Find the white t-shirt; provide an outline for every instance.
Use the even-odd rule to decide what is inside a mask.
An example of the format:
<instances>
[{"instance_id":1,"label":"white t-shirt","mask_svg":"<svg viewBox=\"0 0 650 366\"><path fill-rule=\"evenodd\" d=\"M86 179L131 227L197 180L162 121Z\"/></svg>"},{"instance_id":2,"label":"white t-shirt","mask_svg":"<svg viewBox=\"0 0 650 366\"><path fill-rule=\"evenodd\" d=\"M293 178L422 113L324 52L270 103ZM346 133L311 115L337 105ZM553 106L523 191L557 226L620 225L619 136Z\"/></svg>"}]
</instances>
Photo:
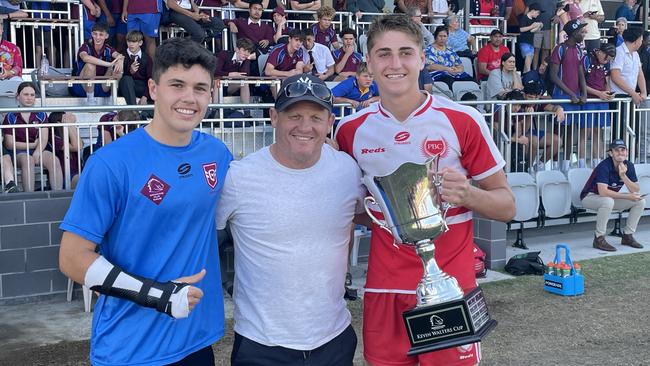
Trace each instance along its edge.
<instances>
[{"instance_id":1,"label":"white t-shirt","mask_svg":"<svg viewBox=\"0 0 650 366\"><path fill-rule=\"evenodd\" d=\"M348 254L348 247L354 214L364 211L361 204L365 191L361 183L361 172L354 160L345 153L336 151L328 145L323 145L321 159L313 167L298 170L285 167L273 159L268 146L232 164L227 175L217 211L217 227L223 229L229 220L235 248L234 315L234 330L243 336L267 346L278 346L299 350L313 350L338 336L352 321L343 296Z\"/></svg>"},{"instance_id":2,"label":"white t-shirt","mask_svg":"<svg viewBox=\"0 0 650 366\"><path fill-rule=\"evenodd\" d=\"M438 13L447 14L449 7L447 0L432 0L432 12L434 13ZM432 19L431 24L437 24L435 25L443 24L443 22L444 18L440 17L437 17Z\"/></svg>"},{"instance_id":3,"label":"white t-shirt","mask_svg":"<svg viewBox=\"0 0 650 366\"><path fill-rule=\"evenodd\" d=\"M314 67L317 72L321 74L326 72L328 67L333 66L335 63L331 52L328 47L322 44L314 42L314 46L311 51L314 59ZM303 46L303 57L305 63L309 62L309 57L308 50Z\"/></svg>"},{"instance_id":4,"label":"white t-shirt","mask_svg":"<svg viewBox=\"0 0 650 366\"><path fill-rule=\"evenodd\" d=\"M192 8L191 0L177 0L177 4L182 8L187 10L191 10Z\"/></svg>"},{"instance_id":5,"label":"white t-shirt","mask_svg":"<svg viewBox=\"0 0 650 366\"><path fill-rule=\"evenodd\" d=\"M633 89L636 89L639 72L641 65L640 58L637 52L630 52L625 42L616 48L616 57L611 61L610 70L618 69L621 73L621 75L625 83ZM626 94L626 92L621 89L612 79L611 84L611 90L617 94Z\"/></svg>"}]
</instances>

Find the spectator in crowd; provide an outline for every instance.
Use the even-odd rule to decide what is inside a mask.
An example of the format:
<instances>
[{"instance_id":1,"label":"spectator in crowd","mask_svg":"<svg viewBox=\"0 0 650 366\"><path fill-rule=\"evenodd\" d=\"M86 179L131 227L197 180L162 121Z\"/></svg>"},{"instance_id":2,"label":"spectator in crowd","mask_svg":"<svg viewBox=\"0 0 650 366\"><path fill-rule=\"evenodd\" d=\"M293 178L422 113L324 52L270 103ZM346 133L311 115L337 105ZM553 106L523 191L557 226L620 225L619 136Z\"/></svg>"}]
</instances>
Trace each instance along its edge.
<instances>
[{"instance_id":1,"label":"spectator in crowd","mask_svg":"<svg viewBox=\"0 0 650 366\"><path fill-rule=\"evenodd\" d=\"M303 68L305 64L305 59L302 46L306 38L305 33L299 29L293 29L289 34L289 39L287 44L282 44L278 45L271 50L265 66L265 75L280 79L284 79L290 76L303 73ZM276 90L272 89L274 98Z\"/></svg>"},{"instance_id":2,"label":"spectator in crowd","mask_svg":"<svg viewBox=\"0 0 650 366\"><path fill-rule=\"evenodd\" d=\"M468 81L473 80L471 76L465 72L461 59L457 54L447 47L448 32L446 27L440 25L434 32L435 41L433 45L425 50L427 70L431 72L431 76L434 81L443 81L452 89L453 82L458 81Z\"/></svg>"},{"instance_id":3,"label":"spectator in crowd","mask_svg":"<svg viewBox=\"0 0 650 366\"><path fill-rule=\"evenodd\" d=\"M638 120L640 136L646 136L640 139L639 144L638 156L641 162L650 162L650 131L647 130L650 126L650 115L646 112L641 112ZM650 84L650 32L645 31L643 35L643 42L641 47L638 51L642 71L644 75L646 87ZM647 102L643 105L646 106Z\"/></svg>"},{"instance_id":4,"label":"spectator in crowd","mask_svg":"<svg viewBox=\"0 0 650 366\"><path fill-rule=\"evenodd\" d=\"M255 47L251 40L244 38L239 38L236 43L236 51L230 51L222 50L217 52L217 56L216 68L214 73L215 77L215 89L220 88L219 79L225 77L245 77L250 75L250 56L254 53ZM226 91L227 95L233 95L239 92L240 98L242 103L246 104L250 104L250 89L247 84L243 85L229 84ZM217 93L213 94L213 102L218 103L217 97Z\"/></svg>"},{"instance_id":5,"label":"spectator in crowd","mask_svg":"<svg viewBox=\"0 0 650 366\"><path fill-rule=\"evenodd\" d=\"M9 24L12 19L24 18L28 17L28 13L20 9L20 5L23 1L18 2L10 0L0 0L0 20L3 22L1 27L4 34L9 34Z\"/></svg>"},{"instance_id":6,"label":"spectator in crowd","mask_svg":"<svg viewBox=\"0 0 650 366\"><path fill-rule=\"evenodd\" d=\"M98 20L102 14L102 10L97 1L93 0L81 0L81 5L83 24L83 29L84 41L85 41L91 38L92 28ZM76 7L73 7L73 14L71 14L74 19L77 19L79 15Z\"/></svg>"},{"instance_id":7,"label":"spectator in crowd","mask_svg":"<svg viewBox=\"0 0 650 366\"><path fill-rule=\"evenodd\" d=\"M119 122L131 122L140 120L140 116L138 112L134 110L122 110L118 112L110 112L101 116L99 120L100 124L97 125L97 138L95 143L89 146L83 148L82 159L83 164L87 163L89 157L102 147L109 144L125 135L130 130L135 129L134 125L126 125Z\"/></svg>"},{"instance_id":8,"label":"spectator in crowd","mask_svg":"<svg viewBox=\"0 0 650 366\"><path fill-rule=\"evenodd\" d=\"M372 15L363 15L363 13L383 13L383 9L385 5L385 0L346 0L346 10L350 12L355 14L356 19L364 22L368 22L372 20Z\"/></svg>"},{"instance_id":9,"label":"spectator in crowd","mask_svg":"<svg viewBox=\"0 0 650 366\"><path fill-rule=\"evenodd\" d=\"M92 80L97 76L105 76L114 78L120 80L123 74L124 60L124 56L106 43L108 36L108 26L104 23L95 23L92 30L92 38L81 46L77 53L77 63L73 75ZM74 84L72 88L72 93L79 97L87 97L89 104L95 104L95 96L106 96L110 95L110 87L103 84Z\"/></svg>"},{"instance_id":10,"label":"spectator in crowd","mask_svg":"<svg viewBox=\"0 0 650 366\"><path fill-rule=\"evenodd\" d=\"M246 1L240 0L233 0L233 3L235 7L242 9L249 9L251 1ZM271 4L270 0L260 0L260 4L264 7L262 8L265 9L269 8L270 2ZM204 0L203 5L205 5L205 1ZM254 0L251 2L255 2L255 0Z\"/></svg>"},{"instance_id":11,"label":"spectator in crowd","mask_svg":"<svg viewBox=\"0 0 650 366\"><path fill-rule=\"evenodd\" d=\"M20 49L14 44L8 41L1 26L0 29L0 93L5 95L15 93L16 87L22 80L23 61ZM7 21L0 21L1 24Z\"/></svg>"},{"instance_id":12,"label":"spectator in crowd","mask_svg":"<svg viewBox=\"0 0 650 366\"><path fill-rule=\"evenodd\" d=\"M530 141L531 151L530 157L535 159L535 153L541 148L545 151L542 160L546 161L551 159L556 160L558 156L562 144L559 134L551 132L555 130L548 121L544 118L544 125L539 124L539 116L533 116L531 113L544 111L552 113L557 123L563 123L565 120L564 110L562 106L550 104L529 104L524 107L527 114L524 124L523 129ZM524 85L523 91L525 100L540 100L543 92L543 88L541 83L533 81Z\"/></svg>"},{"instance_id":13,"label":"spectator in crowd","mask_svg":"<svg viewBox=\"0 0 650 366\"><path fill-rule=\"evenodd\" d=\"M18 187L15 182L14 169L12 162L11 155L12 153L6 149L3 140L3 135L0 135L0 150L1 158L0 164L2 167L1 171L2 175L2 182L5 182L3 190L4 193L15 193L19 191Z\"/></svg>"},{"instance_id":14,"label":"spectator in crowd","mask_svg":"<svg viewBox=\"0 0 650 366\"><path fill-rule=\"evenodd\" d=\"M144 35L139 30L129 31L126 38L127 46L127 55L124 59L123 74L119 82L119 91L129 105L139 104L143 105L147 104L149 96L148 81L152 75L152 70L153 62L141 48L143 44Z\"/></svg>"},{"instance_id":15,"label":"spectator in crowd","mask_svg":"<svg viewBox=\"0 0 650 366\"><path fill-rule=\"evenodd\" d=\"M249 4L249 18L237 18L233 20L229 20L225 23L229 26L230 31L237 34L237 38L247 38L257 45L259 53L267 53L270 45L274 44L274 29L269 25L261 22L261 17L264 9L260 0L251 0Z\"/></svg>"},{"instance_id":16,"label":"spectator in crowd","mask_svg":"<svg viewBox=\"0 0 650 366\"><path fill-rule=\"evenodd\" d=\"M585 47L588 52L600 47L600 37L599 24L603 22L605 18L603 9L600 0L580 0L580 7L583 13L581 21L587 24L587 32L584 38Z\"/></svg>"},{"instance_id":17,"label":"spectator in crowd","mask_svg":"<svg viewBox=\"0 0 650 366\"><path fill-rule=\"evenodd\" d=\"M637 51L639 56L642 70L643 71L646 84L646 86L650 85L650 31L644 31L643 34L643 38L642 45L638 51Z\"/></svg>"},{"instance_id":18,"label":"spectator in crowd","mask_svg":"<svg viewBox=\"0 0 650 366\"><path fill-rule=\"evenodd\" d=\"M335 61L335 71L337 75L334 81L340 81L356 74L357 67L363 60L363 55L356 51L356 33L350 28L344 28L339 34L343 44L341 48L333 51L333 57Z\"/></svg>"},{"instance_id":19,"label":"spectator in crowd","mask_svg":"<svg viewBox=\"0 0 650 366\"><path fill-rule=\"evenodd\" d=\"M610 28L607 32L608 42L614 44L616 48L621 45L624 41L622 35L627 27L627 20L624 18L618 18L616 21L615 26Z\"/></svg>"},{"instance_id":20,"label":"spectator in crowd","mask_svg":"<svg viewBox=\"0 0 650 366\"><path fill-rule=\"evenodd\" d=\"M433 34L429 30L422 22L422 14L418 6L411 6L406 9L406 13L413 21L419 25L423 34L424 40L424 48L429 47L434 41Z\"/></svg>"},{"instance_id":21,"label":"spectator in crowd","mask_svg":"<svg viewBox=\"0 0 650 366\"><path fill-rule=\"evenodd\" d=\"M478 16L489 17L499 16L500 9L499 6L500 0L475 0L470 3L470 14L474 16ZM495 26L494 21L490 19L474 19L470 21L470 24L476 25Z\"/></svg>"},{"instance_id":22,"label":"spectator in crowd","mask_svg":"<svg viewBox=\"0 0 650 366\"><path fill-rule=\"evenodd\" d=\"M395 6L394 11L396 13L406 13L407 9L411 6L415 6L419 8L423 17L426 18L432 13L432 0L395 0L394 2Z\"/></svg>"},{"instance_id":23,"label":"spectator in crowd","mask_svg":"<svg viewBox=\"0 0 650 366\"><path fill-rule=\"evenodd\" d=\"M453 14L450 10L447 0L431 0L432 5L431 12L429 16L429 23L436 26L443 25L443 20L450 15Z\"/></svg>"},{"instance_id":24,"label":"spectator in crowd","mask_svg":"<svg viewBox=\"0 0 650 366\"><path fill-rule=\"evenodd\" d=\"M314 19L313 14L321 8L322 4L320 0L290 0L290 9L296 11L309 11L309 13L292 13L289 17L294 20L302 20L313 21Z\"/></svg>"},{"instance_id":25,"label":"spectator in crowd","mask_svg":"<svg viewBox=\"0 0 650 366\"><path fill-rule=\"evenodd\" d=\"M123 0L96 0L101 10L101 15L97 21L107 23L109 27L109 35L112 46L118 50L118 52L125 52L126 46L127 23L121 20L121 15L123 8Z\"/></svg>"},{"instance_id":26,"label":"spectator in crowd","mask_svg":"<svg viewBox=\"0 0 650 366\"><path fill-rule=\"evenodd\" d=\"M586 156L585 152L587 143L588 136L592 137L591 145L592 151L591 158L593 167L597 159L604 155L605 149L600 142L603 140L604 132L603 128L610 125L610 112L597 112L610 109L608 101L614 97L614 93L610 89L609 77L610 71L610 63L616 56L616 47L609 43L602 43L600 48L592 51L589 55L585 57L583 62L588 96L592 98L599 98L605 102L600 102L586 103L583 107L585 111L594 111L586 114L586 125L580 132L580 139L578 145L578 149L579 167L586 167ZM592 133L592 128L596 131Z\"/></svg>"},{"instance_id":27,"label":"spectator in crowd","mask_svg":"<svg viewBox=\"0 0 650 366\"><path fill-rule=\"evenodd\" d=\"M474 58L474 53L473 49L474 45L474 37L461 28L457 15L452 14L445 19L445 24L448 28L449 35L448 36L448 44L449 48L460 56ZM499 40L494 43L498 43L497 48L501 49L503 36L499 30L493 30L490 37L490 43L492 43L492 34L499 34Z\"/></svg>"},{"instance_id":28,"label":"spectator in crowd","mask_svg":"<svg viewBox=\"0 0 650 366\"><path fill-rule=\"evenodd\" d=\"M287 25L287 21L286 14L284 8L278 6L273 9L272 17L273 21L273 27L274 31L273 42L277 44L280 43L287 43L288 37L289 32L292 28Z\"/></svg>"},{"instance_id":29,"label":"spectator in crowd","mask_svg":"<svg viewBox=\"0 0 650 366\"><path fill-rule=\"evenodd\" d=\"M510 148L511 152L510 157L510 169L514 172L527 172L533 150L530 143L530 139L527 135L525 123L527 116L517 115L522 109L522 104L511 104L497 107L496 115L503 113L505 114L504 119L508 125L506 128L511 141ZM509 101L521 101L525 99L521 90L513 90L503 95L503 99Z\"/></svg>"},{"instance_id":30,"label":"spectator in crowd","mask_svg":"<svg viewBox=\"0 0 650 366\"><path fill-rule=\"evenodd\" d=\"M69 172L71 183L68 189L75 189L79 178L80 168L80 159L79 152L83 145L83 141L79 138L76 126L67 126L63 127L57 127L53 128L52 144L48 147L53 150L58 160L62 163L62 167L64 167L65 156L64 129L68 129ZM71 113L57 112L52 112L48 118L48 123L51 124L63 123L68 124L74 124L77 120L75 115Z\"/></svg>"},{"instance_id":31,"label":"spectator in crowd","mask_svg":"<svg viewBox=\"0 0 650 366\"><path fill-rule=\"evenodd\" d=\"M616 19L620 18L624 18L628 21L636 21L636 13L634 8L637 0L624 0L623 4L622 4L617 8L615 16Z\"/></svg>"},{"instance_id":32,"label":"spectator in crowd","mask_svg":"<svg viewBox=\"0 0 650 366\"><path fill-rule=\"evenodd\" d=\"M315 41L315 36L312 34L307 34L303 47L303 53L306 57L303 69L304 73L310 73L316 76L323 81L333 79L335 62L329 48Z\"/></svg>"},{"instance_id":33,"label":"spectator in crowd","mask_svg":"<svg viewBox=\"0 0 650 366\"><path fill-rule=\"evenodd\" d=\"M336 14L335 10L330 6L326 5L317 10L317 22L311 26L311 32L314 36L316 42L324 45L330 49L337 49L341 47L337 39L336 31L334 29L332 22Z\"/></svg>"},{"instance_id":34,"label":"spectator in crowd","mask_svg":"<svg viewBox=\"0 0 650 366\"><path fill-rule=\"evenodd\" d=\"M486 80L492 70L499 68L501 63L500 61L503 54L511 52L507 47L503 45L503 34L499 29L491 30L489 42L479 50L477 55L478 75L478 81Z\"/></svg>"},{"instance_id":35,"label":"spectator in crowd","mask_svg":"<svg viewBox=\"0 0 650 366\"><path fill-rule=\"evenodd\" d=\"M422 90L426 91L431 94L432 92L433 94L433 81L430 74L426 69L426 67L425 67L420 70L419 74L418 83L419 89Z\"/></svg>"},{"instance_id":36,"label":"spectator in crowd","mask_svg":"<svg viewBox=\"0 0 650 366\"><path fill-rule=\"evenodd\" d=\"M534 3L529 5L526 12L518 17L518 21L520 28L520 33L517 40L521 53L521 55L524 59L524 64L523 73L528 72L532 68L535 51L534 44L535 32L539 32L544 27L543 23L537 20L541 12L539 5Z\"/></svg>"},{"instance_id":37,"label":"spectator in crowd","mask_svg":"<svg viewBox=\"0 0 650 366\"><path fill-rule=\"evenodd\" d=\"M368 70L367 64L363 62L359 64L355 77L350 77L336 85L332 90L335 104L340 103L347 103L351 104L354 110L358 111L367 107L371 104L380 100L379 92L377 86Z\"/></svg>"},{"instance_id":38,"label":"spectator in crowd","mask_svg":"<svg viewBox=\"0 0 650 366\"><path fill-rule=\"evenodd\" d=\"M49 141L49 128L34 127L11 129L3 129L5 147L11 154L15 154L16 164L22 170L22 189L25 193L34 191L35 175L35 165L38 164L48 171L50 187L55 190L60 190L63 186L63 181L60 162L52 152L46 149ZM4 118L3 125L37 125L46 123L47 116L44 112L20 113L10 112ZM19 107L24 108L34 107L35 101L35 89L30 82L23 82L17 87L16 96Z\"/></svg>"},{"instance_id":39,"label":"spectator in crowd","mask_svg":"<svg viewBox=\"0 0 650 366\"><path fill-rule=\"evenodd\" d=\"M628 150L624 140L615 138L609 146L608 158L598 164L587 181L581 193L580 197L585 208L593 210L597 212L595 236L593 243L594 248L605 251L616 251L617 249L605 240L606 228L612 210L629 210L629 212L621 241L621 245L639 249L644 247L632 236L636 231L639 220L645 208L645 195L641 195L634 164L628 160ZM629 192L619 192L625 186Z\"/></svg>"},{"instance_id":40,"label":"spectator in crowd","mask_svg":"<svg viewBox=\"0 0 650 366\"><path fill-rule=\"evenodd\" d=\"M611 90L614 92L616 97L631 97L634 106L638 107L647 100L647 86L645 82L645 76L641 67L641 63L639 55L637 51L641 48L643 40L643 33L641 29L636 27L632 27L623 32L624 44L616 48L616 57L611 63L610 68ZM628 110L633 113L632 108L621 107L621 121L631 121L631 114L627 115ZM626 136L627 132L625 128L626 123L620 123L618 131L613 131L618 133L617 137L622 138Z\"/></svg>"},{"instance_id":41,"label":"spectator in crowd","mask_svg":"<svg viewBox=\"0 0 650 366\"><path fill-rule=\"evenodd\" d=\"M168 9L167 22L173 23L182 28L188 33L193 41L201 44L208 39L215 38L220 41L223 28L225 28L224 22L220 18L201 13L197 5L194 0L166 0L166 5Z\"/></svg>"},{"instance_id":42,"label":"spectator in crowd","mask_svg":"<svg viewBox=\"0 0 650 366\"><path fill-rule=\"evenodd\" d=\"M488 97L492 99L502 99L506 94L512 90L523 90L523 85L516 69L516 65L515 56L509 52L502 55L500 68L492 70L489 75L487 85Z\"/></svg>"},{"instance_id":43,"label":"spectator in crowd","mask_svg":"<svg viewBox=\"0 0 650 366\"><path fill-rule=\"evenodd\" d=\"M225 180L222 196L217 212L217 228L224 229L229 221L234 241L236 268L234 291L234 327L235 337L231 358L231 366L262 365L266 366L305 365L352 365L357 341L344 297L344 287L350 232L355 214L359 214L365 191L361 183L361 172L353 159L325 144L334 121L331 93L322 80L307 73L286 78L274 107L269 112L277 138L275 143L233 163ZM266 212L264 222L260 221L259 215Z\"/></svg>"},{"instance_id":44,"label":"spectator in crowd","mask_svg":"<svg viewBox=\"0 0 650 366\"><path fill-rule=\"evenodd\" d=\"M163 4L161 0L124 0L123 9L121 17L123 22L127 23L127 31L136 30L141 31L144 35L145 50L149 57L153 60L155 56L156 42L158 38L158 34Z\"/></svg>"},{"instance_id":45,"label":"spectator in crowd","mask_svg":"<svg viewBox=\"0 0 650 366\"><path fill-rule=\"evenodd\" d=\"M577 112L583 109L582 105L586 102L587 93L584 70L582 64L584 55L579 45L583 40L585 33L587 24L576 20L572 20L566 24L563 30L567 34L568 38L565 42L556 46L551 55L551 64L550 77L554 85L554 87L552 95L553 99L570 99L570 103L561 104L565 112L575 112L567 115L565 123L569 125L566 136L567 145L565 149L565 158L562 166L562 170L567 171L569 168L569 155L571 151L574 129L584 125L584 116Z\"/></svg>"},{"instance_id":46,"label":"spectator in crowd","mask_svg":"<svg viewBox=\"0 0 650 366\"><path fill-rule=\"evenodd\" d=\"M582 11L579 6L580 0L564 0L564 2L558 4L558 8L556 12L556 17L559 23L560 34L558 38L560 44L566 40L566 35L562 30L564 26L568 21L572 20L581 19L583 15Z\"/></svg>"},{"instance_id":47,"label":"spectator in crowd","mask_svg":"<svg viewBox=\"0 0 650 366\"><path fill-rule=\"evenodd\" d=\"M534 33L534 55L532 63L532 68L537 69L540 60L542 60L548 56L554 43L551 38L551 23L556 13L557 1L540 0L526 0L526 4L530 9L535 3L541 12L535 20L542 23L543 27Z\"/></svg>"}]
</instances>

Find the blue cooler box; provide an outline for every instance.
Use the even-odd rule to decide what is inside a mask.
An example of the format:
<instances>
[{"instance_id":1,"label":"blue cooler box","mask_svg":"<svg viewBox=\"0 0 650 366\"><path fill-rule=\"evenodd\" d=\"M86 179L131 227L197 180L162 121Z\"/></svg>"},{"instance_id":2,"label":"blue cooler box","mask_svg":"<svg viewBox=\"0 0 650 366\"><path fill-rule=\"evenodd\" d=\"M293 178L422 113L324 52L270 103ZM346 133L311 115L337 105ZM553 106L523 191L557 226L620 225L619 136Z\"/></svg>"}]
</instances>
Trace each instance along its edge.
<instances>
[{"instance_id":1,"label":"blue cooler box","mask_svg":"<svg viewBox=\"0 0 650 366\"><path fill-rule=\"evenodd\" d=\"M558 244L556 247L556 255L553 262L558 265L561 261L561 249L565 249L565 258L564 262L571 267L570 274L569 276L564 277L560 275L553 274L549 274L548 271L544 274L544 290L556 294L564 296L575 296L584 294L584 276L576 273L570 257L570 250L568 246L564 244Z\"/></svg>"}]
</instances>

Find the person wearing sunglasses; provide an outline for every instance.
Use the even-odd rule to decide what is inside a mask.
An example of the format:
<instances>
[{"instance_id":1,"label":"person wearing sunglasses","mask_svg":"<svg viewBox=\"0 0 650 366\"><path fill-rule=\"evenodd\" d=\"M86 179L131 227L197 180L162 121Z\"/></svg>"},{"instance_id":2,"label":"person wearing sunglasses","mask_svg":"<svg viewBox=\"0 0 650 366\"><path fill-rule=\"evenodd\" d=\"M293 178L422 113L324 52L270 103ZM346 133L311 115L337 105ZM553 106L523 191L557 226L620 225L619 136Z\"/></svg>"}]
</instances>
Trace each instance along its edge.
<instances>
[{"instance_id":1,"label":"person wearing sunglasses","mask_svg":"<svg viewBox=\"0 0 650 366\"><path fill-rule=\"evenodd\" d=\"M361 184L361 172L352 158L326 144L327 136L333 125L332 94L323 81L313 75L305 73L289 77L282 83L275 105L269 112L276 137L275 143L231 164L217 212L217 228L224 229L229 222L235 248L234 313L235 338L231 358L231 365L276 366L305 364L351 366L357 341L344 298L349 241L354 215L364 211L361 204L365 191Z\"/></svg>"}]
</instances>

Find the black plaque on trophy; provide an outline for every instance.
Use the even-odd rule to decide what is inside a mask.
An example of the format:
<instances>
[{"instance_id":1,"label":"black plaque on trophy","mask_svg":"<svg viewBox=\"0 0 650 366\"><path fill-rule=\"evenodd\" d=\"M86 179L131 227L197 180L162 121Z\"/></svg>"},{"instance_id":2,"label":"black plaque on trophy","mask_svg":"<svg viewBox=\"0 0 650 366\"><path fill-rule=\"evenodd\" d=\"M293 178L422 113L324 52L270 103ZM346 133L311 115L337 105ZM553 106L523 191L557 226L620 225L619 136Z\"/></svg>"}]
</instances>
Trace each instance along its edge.
<instances>
[{"instance_id":1,"label":"black plaque on trophy","mask_svg":"<svg viewBox=\"0 0 650 366\"><path fill-rule=\"evenodd\" d=\"M497 321L490 318L482 290L478 287L461 299L432 305L418 307L403 313L403 317L405 322L411 346L408 354L409 356L476 342L480 340L497 325Z\"/></svg>"}]
</instances>

